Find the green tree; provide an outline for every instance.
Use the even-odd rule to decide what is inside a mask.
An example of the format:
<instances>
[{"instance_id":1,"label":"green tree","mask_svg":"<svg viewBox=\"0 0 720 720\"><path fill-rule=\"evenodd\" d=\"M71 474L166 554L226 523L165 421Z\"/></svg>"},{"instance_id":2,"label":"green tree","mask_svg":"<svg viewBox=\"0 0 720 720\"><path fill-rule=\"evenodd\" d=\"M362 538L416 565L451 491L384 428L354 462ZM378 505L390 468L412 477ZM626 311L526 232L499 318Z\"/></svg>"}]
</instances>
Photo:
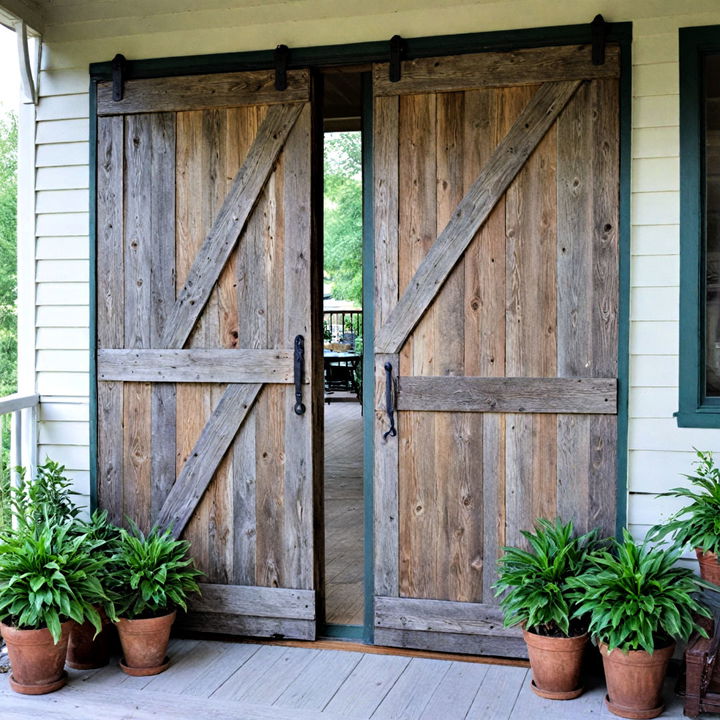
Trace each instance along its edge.
<instances>
[{"instance_id":1,"label":"green tree","mask_svg":"<svg viewBox=\"0 0 720 720\"><path fill-rule=\"evenodd\" d=\"M17 388L17 322L16 309L17 287L16 237L17 187L17 143L18 129L16 116L12 113L0 119L0 397L15 392ZM10 431L9 416L3 416L0 437L0 526L8 520L7 489L10 477L9 458Z\"/></svg>"},{"instance_id":2,"label":"green tree","mask_svg":"<svg viewBox=\"0 0 720 720\"><path fill-rule=\"evenodd\" d=\"M324 180L325 184L324 241L324 269L333 287L333 298L343 300L351 300L361 307L362 301L362 176L361 137L359 132L328 133L325 137L325 159Z\"/></svg>"}]
</instances>

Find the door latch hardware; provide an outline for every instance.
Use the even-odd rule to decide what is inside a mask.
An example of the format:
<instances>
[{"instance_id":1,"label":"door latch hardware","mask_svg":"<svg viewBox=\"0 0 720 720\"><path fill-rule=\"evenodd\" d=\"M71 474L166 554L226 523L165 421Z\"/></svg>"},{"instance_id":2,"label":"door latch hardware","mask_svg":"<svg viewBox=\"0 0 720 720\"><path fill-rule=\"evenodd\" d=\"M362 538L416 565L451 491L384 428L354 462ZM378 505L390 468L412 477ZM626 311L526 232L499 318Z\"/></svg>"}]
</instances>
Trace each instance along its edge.
<instances>
[{"instance_id":1,"label":"door latch hardware","mask_svg":"<svg viewBox=\"0 0 720 720\"><path fill-rule=\"evenodd\" d=\"M391 38L390 43L389 82L398 82L401 78L401 60L405 53L405 43L401 36L396 35Z\"/></svg>"},{"instance_id":2,"label":"door latch hardware","mask_svg":"<svg viewBox=\"0 0 720 720\"><path fill-rule=\"evenodd\" d=\"M304 370L304 337L301 335L297 335L294 342L294 373L295 399L294 412L298 415L304 414L306 409L302 401L302 390Z\"/></svg>"},{"instance_id":3,"label":"door latch hardware","mask_svg":"<svg viewBox=\"0 0 720 720\"><path fill-rule=\"evenodd\" d=\"M386 362L384 366L386 377L386 411L388 415L390 426L389 430L383 434L383 438L386 442L389 435L391 437L396 437L397 433L395 425L395 419L394 415L395 411L394 401L395 391L392 374L392 365L390 362Z\"/></svg>"},{"instance_id":4,"label":"door latch hardware","mask_svg":"<svg viewBox=\"0 0 720 720\"><path fill-rule=\"evenodd\" d=\"M282 44L277 46L274 52L275 76L275 89L278 91L284 91L287 87L287 69L289 54L289 49L287 45Z\"/></svg>"},{"instance_id":5,"label":"door latch hardware","mask_svg":"<svg viewBox=\"0 0 720 720\"><path fill-rule=\"evenodd\" d=\"M607 36L609 29L609 25L604 19L602 15L598 13L591 23L592 57L592 65L603 65L605 62L605 53Z\"/></svg>"},{"instance_id":6,"label":"door latch hardware","mask_svg":"<svg viewBox=\"0 0 720 720\"><path fill-rule=\"evenodd\" d=\"M117 102L122 100L124 95L124 85L127 66L126 58L121 54L116 54L111 62L112 74L112 81L113 101Z\"/></svg>"}]
</instances>

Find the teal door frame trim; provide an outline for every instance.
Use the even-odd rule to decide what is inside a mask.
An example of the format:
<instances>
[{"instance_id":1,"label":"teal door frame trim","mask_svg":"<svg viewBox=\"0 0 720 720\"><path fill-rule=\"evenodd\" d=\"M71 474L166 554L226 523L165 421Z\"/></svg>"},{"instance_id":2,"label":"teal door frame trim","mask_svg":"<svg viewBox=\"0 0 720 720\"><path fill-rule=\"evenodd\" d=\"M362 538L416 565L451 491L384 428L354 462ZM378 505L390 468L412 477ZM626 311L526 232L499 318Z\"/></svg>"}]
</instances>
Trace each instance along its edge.
<instances>
[{"instance_id":1,"label":"teal door frame trim","mask_svg":"<svg viewBox=\"0 0 720 720\"><path fill-rule=\"evenodd\" d=\"M618 351L617 489L616 524L618 535L627 522L628 392L629 362L631 99L632 66L631 61L632 22L610 23L607 41L620 46L620 221ZM527 48L592 43L590 23L586 24L405 39L404 59L495 51L509 51ZM372 333L373 323L366 320L363 364L364 446L365 607L363 629L356 626L328 626L328 635L373 642L373 449L374 386ZM95 274L96 242L97 105L96 100L97 83L112 79L111 62L90 64L90 333L90 476L92 509L97 506L97 376L95 354L97 323L96 279ZM149 78L274 68L273 50L137 60L127 60L125 79ZM364 309L369 308L368 316L372 318L374 309L374 260L373 256L372 99L371 80L366 73L363 84L363 231ZM381 41L290 49L288 68L327 67L389 61L389 41Z\"/></svg>"}]
</instances>

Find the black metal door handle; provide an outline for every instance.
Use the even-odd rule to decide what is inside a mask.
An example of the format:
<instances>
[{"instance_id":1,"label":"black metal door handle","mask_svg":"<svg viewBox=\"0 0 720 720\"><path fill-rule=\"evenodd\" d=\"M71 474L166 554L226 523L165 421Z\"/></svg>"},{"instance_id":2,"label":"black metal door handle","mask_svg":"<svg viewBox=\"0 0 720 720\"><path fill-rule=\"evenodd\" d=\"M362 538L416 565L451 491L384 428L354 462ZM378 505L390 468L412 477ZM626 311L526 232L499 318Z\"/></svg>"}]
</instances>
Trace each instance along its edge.
<instances>
[{"instance_id":1,"label":"black metal door handle","mask_svg":"<svg viewBox=\"0 0 720 720\"><path fill-rule=\"evenodd\" d=\"M304 337L301 335L297 335L294 344L294 373L295 399L294 412L298 415L304 414L306 409L302 401L302 391L304 364Z\"/></svg>"},{"instance_id":2,"label":"black metal door handle","mask_svg":"<svg viewBox=\"0 0 720 720\"><path fill-rule=\"evenodd\" d=\"M392 374L392 365L390 362L386 362L384 366L386 377L386 411L388 415L390 426L389 430L383 434L383 438L386 442L388 436L395 437L397 434L394 415L395 410L394 405L394 390Z\"/></svg>"}]
</instances>

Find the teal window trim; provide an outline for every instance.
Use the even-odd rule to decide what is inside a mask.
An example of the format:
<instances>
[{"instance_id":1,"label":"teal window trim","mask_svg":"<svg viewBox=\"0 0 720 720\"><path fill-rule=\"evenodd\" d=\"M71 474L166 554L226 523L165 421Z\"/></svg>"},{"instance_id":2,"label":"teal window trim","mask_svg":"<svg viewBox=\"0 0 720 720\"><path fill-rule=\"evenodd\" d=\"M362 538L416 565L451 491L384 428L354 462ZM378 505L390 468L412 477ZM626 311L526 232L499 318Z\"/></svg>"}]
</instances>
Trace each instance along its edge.
<instances>
[{"instance_id":1,"label":"teal window trim","mask_svg":"<svg viewBox=\"0 0 720 720\"><path fill-rule=\"evenodd\" d=\"M679 316L679 409L675 414L679 427L720 428L720 398L705 397L705 381L704 352L705 342L704 319L705 276L704 255L704 161L703 157L704 137L702 118L702 63L705 55L712 52L720 53L720 25L679 29L680 124L680 293Z\"/></svg>"}]
</instances>

